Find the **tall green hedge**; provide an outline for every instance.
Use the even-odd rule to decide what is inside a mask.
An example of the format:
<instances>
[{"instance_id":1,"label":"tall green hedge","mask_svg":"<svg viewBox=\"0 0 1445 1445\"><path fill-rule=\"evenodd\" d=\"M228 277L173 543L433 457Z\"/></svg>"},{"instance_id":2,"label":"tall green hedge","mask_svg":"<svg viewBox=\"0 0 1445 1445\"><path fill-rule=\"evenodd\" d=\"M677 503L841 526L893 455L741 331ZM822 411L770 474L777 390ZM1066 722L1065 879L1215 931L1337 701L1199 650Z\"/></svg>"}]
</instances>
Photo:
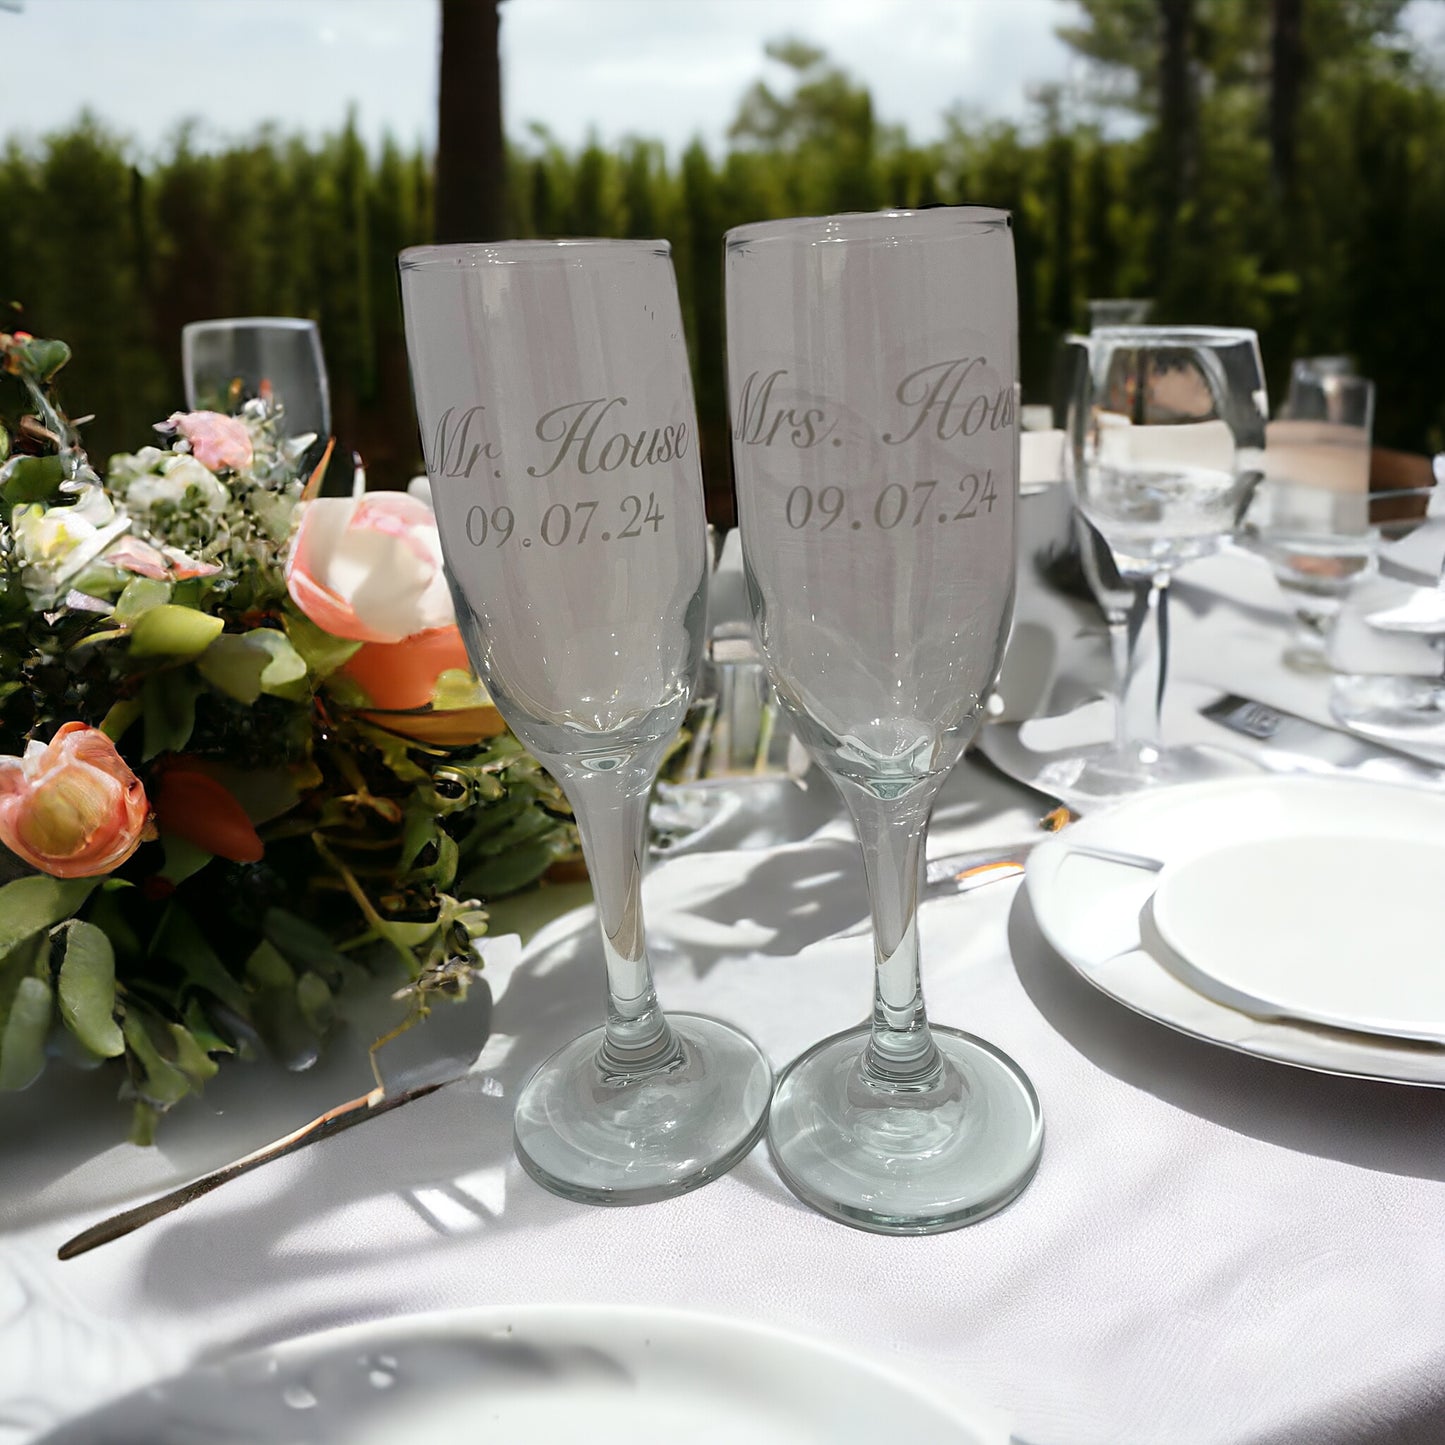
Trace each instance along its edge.
<instances>
[{"instance_id":1,"label":"tall green hedge","mask_svg":"<svg viewBox=\"0 0 1445 1445\"><path fill-rule=\"evenodd\" d=\"M722 232L757 218L852 208L978 201L1008 206L1016 218L1025 399L1046 400L1056 338L1081 321L1088 296L1154 295L1157 319L1256 326L1262 335L1272 387L1281 387L1293 355L1349 350L1378 384L1377 441L1418 453L1445 445L1445 369L1440 302L1445 273L1445 98L1435 81L1363 66L1312 90L1302 118L1298 189L1290 204L1271 199L1268 152L1258 114L1230 94L1204 113L1196 189L1175 220L1173 251L1160 260L1149 132L1116 140L1045 105L1034 127L951 121L942 140L923 146L873 123L865 90L832 92L783 116L748 97L730 151L719 158L695 143L674 162L649 141L567 150L539 130L513 147L509 168L510 221L515 235L661 235L672 241L692 356L712 514L729 519L731 500L723 379ZM96 456L143 444L149 426L180 404L179 333L186 320L222 315L301 314L319 321L333 384L335 426L341 445L364 455L376 483L399 486L418 466L393 262L399 247L431 239L430 159L390 143L370 155L351 124L318 145L270 130L219 154L198 151L185 133L149 158L89 118L67 132L0 151L0 298L24 303L18 325L71 342L76 358L62 380L71 414L95 413L85 432Z\"/></svg>"}]
</instances>

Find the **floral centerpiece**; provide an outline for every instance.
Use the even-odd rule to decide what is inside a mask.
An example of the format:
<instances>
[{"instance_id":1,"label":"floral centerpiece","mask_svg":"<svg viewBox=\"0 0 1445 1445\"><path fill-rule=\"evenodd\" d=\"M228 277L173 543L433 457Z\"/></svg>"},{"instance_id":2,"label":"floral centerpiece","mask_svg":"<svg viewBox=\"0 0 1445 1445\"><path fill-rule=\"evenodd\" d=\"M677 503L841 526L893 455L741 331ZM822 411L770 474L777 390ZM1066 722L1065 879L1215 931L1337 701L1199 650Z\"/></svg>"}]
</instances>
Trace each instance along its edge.
<instances>
[{"instance_id":1,"label":"floral centerpiece","mask_svg":"<svg viewBox=\"0 0 1445 1445\"><path fill-rule=\"evenodd\" d=\"M111 459L104 478L91 466L54 399L51 381L70 355L62 343L0 331L0 1090L27 1087L53 1055L123 1064L122 1096L133 1102L133 1139L149 1141L159 1116L214 1075L224 1057L267 1050L294 1068L313 1060L345 1007L344 985L358 973L398 967L420 1013L434 992L464 990L487 919L479 901L527 885L576 846L563 795L503 727L468 668L441 571L438 537L426 500L398 492L319 497L328 452L313 469L314 438L283 439L275 410L255 402L239 417L179 412L158 427L159 443Z\"/></svg>"}]
</instances>

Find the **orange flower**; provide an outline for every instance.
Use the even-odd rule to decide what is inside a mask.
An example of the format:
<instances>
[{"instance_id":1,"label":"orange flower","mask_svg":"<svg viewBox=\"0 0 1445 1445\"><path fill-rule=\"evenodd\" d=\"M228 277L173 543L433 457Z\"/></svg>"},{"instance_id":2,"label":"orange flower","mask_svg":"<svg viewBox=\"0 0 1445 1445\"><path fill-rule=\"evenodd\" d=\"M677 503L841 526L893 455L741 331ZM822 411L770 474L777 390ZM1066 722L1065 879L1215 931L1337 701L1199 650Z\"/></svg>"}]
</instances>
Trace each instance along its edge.
<instances>
[{"instance_id":1,"label":"orange flower","mask_svg":"<svg viewBox=\"0 0 1445 1445\"><path fill-rule=\"evenodd\" d=\"M22 758L0 756L0 841L21 859L47 874L64 879L105 875L127 860L145 838L153 836L145 790L104 733L77 721L61 725L49 744L31 742Z\"/></svg>"},{"instance_id":2,"label":"orange flower","mask_svg":"<svg viewBox=\"0 0 1445 1445\"><path fill-rule=\"evenodd\" d=\"M340 670L362 688L371 707L389 710L422 708L430 704L438 677L442 672L454 669L470 671L470 664L458 627L451 625L421 632L400 643L369 642L362 645Z\"/></svg>"},{"instance_id":3,"label":"orange flower","mask_svg":"<svg viewBox=\"0 0 1445 1445\"><path fill-rule=\"evenodd\" d=\"M191 843L209 853L236 862L256 862L263 856L264 846L251 821L234 794L197 764L180 759L165 766L156 787L155 808L161 831Z\"/></svg>"}]
</instances>

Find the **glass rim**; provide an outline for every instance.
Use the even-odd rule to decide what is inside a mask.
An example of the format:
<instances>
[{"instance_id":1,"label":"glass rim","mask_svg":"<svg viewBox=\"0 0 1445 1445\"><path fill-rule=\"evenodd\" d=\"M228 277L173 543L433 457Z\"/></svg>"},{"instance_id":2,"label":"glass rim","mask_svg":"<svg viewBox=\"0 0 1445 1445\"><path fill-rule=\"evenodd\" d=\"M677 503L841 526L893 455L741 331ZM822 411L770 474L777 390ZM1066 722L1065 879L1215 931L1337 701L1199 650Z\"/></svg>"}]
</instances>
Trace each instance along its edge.
<instances>
[{"instance_id":1,"label":"glass rim","mask_svg":"<svg viewBox=\"0 0 1445 1445\"><path fill-rule=\"evenodd\" d=\"M623 260L642 256L671 257L671 243L664 239L586 237L542 238L426 244L405 248L397 254L397 264L401 270L415 270L458 264L512 264L531 261L564 262L581 258Z\"/></svg>"},{"instance_id":2,"label":"glass rim","mask_svg":"<svg viewBox=\"0 0 1445 1445\"><path fill-rule=\"evenodd\" d=\"M318 329L318 322L308 318L276 316L243 316L200 319L185 323L182 329L184 333L210 328L231 327L265 327L298 331Z\"/></svg>"},{"instance_id":3,"label":"glass rim","mask_svg":"<svg viewBox=\"0 0 1445 1445\"><path fill-rule=\"evenodd\" d=\"M741 246L780 240L816 242L912 240L931 232L980 233L1009 229L1013 214L1005 208L970 204L953 206L849 212L753 222L728 229L724 236L725 249L729 251ZM900 235L900 223L906 223L904 234Z\"/></svg>"},{"instance_id":4,"label":"glass rim","mask_svg":"<svg viewBox=\"0 0 1445 1445\"><path fill-rule=\"evenodd\" d=\"M1086 341L1098 338L1116 342L1129 342L1184 346L1208 344L1258 344L1258 332L1254 329L1245 327L1187 326L1135 324L1094 328L1085 335Z\"/></svg>"}]
</instances>

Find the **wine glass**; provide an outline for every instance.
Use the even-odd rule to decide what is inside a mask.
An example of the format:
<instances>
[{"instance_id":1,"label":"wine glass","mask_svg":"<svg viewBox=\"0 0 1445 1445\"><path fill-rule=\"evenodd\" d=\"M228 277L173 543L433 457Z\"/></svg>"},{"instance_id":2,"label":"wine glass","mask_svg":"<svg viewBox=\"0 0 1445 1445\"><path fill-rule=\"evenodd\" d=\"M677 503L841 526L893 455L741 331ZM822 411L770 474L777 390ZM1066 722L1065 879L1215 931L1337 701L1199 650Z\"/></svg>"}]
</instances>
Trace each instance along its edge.
<instances>
[{"instance_id":1,"label":"wine glass","mask_svg":"<svg viewBox=\"0 0 1445 1445\"><path fill-rule=\"evenodd\" d=\"M1159 735L1168 660L1167 595L1172 576L1183 563L1214 553L1234 531L1260 479L1267 401L1258 341L1252 330L1223 328L1104 327L1078 340L1088 360L1077 371L1068 417L1072 460L1069 480L1082 516L1102 535L1122 583L1146 583L1139 636L1149 628L1159 650L1152 706L1131 726L1127 745L1088 759L1089 771L1072 780L1073 796L1101 802L1157 783L1192 781L1238 770L1232 755L1202 747L1165 746Z\"/></svg>"},{"instance_id":2,"label":"wine glass","mask_svg":"<svg viewBox=\"0 0 1445 1445\"><path fill-rule=\"evenodd\" d=\"M472 664L510 728L556 777L573 806L596 899L607 977L606 1024L566 1045L538 1068L520 1094L513 1119L516 1151L527 1172L557 1194L594 1203L638 1203L682 1193L726 1172L761 1136L771 1084L770 1068L754 1042L727 1025L698 1015L663 1016L655 996L640 907L648 799L661 761L693 697L703 647L708 551L694 407L669 247L662 241L560 241L429 246L401 252L400 273L413 387L449 583Z\"/></svg>"},{"instance_id":3,"label":"wine glass","mask_svg":"<svg viewBox=\"0 0 1445 1445\"><path fill-rule=\"evenodd\" d=\"M187 407L236 414L249 401L259 398L283 410L285 435L295 437L311 434L325 440L331 433L329 384L318 328L314 322L300 318L274 317L246 317L200 321L187 324L182 331L182 362Z\"/></svg>"},{"instance_id":4,"label":"wine glass","mask_svg":"<svg viewBox=\"0 0 1445 1445\"><path fill-rule=\"evenodd\" d=\"M1303 671L1328 671L1327 640L1346 594L1372 568L1376 536L1370 524L1370 474L1374 387L1367 379L1336 372L1317 372L1295 366L1287 409L1265 429L1264 477L1249 516L1251 529L1281 588L1294 604L1296 625L1283 657L1288 665Z\"/></svg>"},{"instance_id":5,"label":"wine glass","mask_svg":"<svg viewBox=\"0 0 1445 1445\"><path fill-rule=\"evenodd\" d=\"M842 793L861 840L873 916L876 970L872 1022L815 1044L780 1075L769 1122L769 1144L783 1180L804 1200L833 1218L880 1233L932 1233L978 1220L1014 1199L1034 1173L1043 1139L1040 1106L1028 1078L999 1049L967 1033L930 1026L923 1006L916 911L926 825L940 787L979 725L982 703L998 675L1013 608L1017 469L1017 312L1011 223L1006 211L962 207L781 221L733 229L726 237L727 346L733 446L746 577L760 652L795 733Z\"/></svg>"}]
</instances>

